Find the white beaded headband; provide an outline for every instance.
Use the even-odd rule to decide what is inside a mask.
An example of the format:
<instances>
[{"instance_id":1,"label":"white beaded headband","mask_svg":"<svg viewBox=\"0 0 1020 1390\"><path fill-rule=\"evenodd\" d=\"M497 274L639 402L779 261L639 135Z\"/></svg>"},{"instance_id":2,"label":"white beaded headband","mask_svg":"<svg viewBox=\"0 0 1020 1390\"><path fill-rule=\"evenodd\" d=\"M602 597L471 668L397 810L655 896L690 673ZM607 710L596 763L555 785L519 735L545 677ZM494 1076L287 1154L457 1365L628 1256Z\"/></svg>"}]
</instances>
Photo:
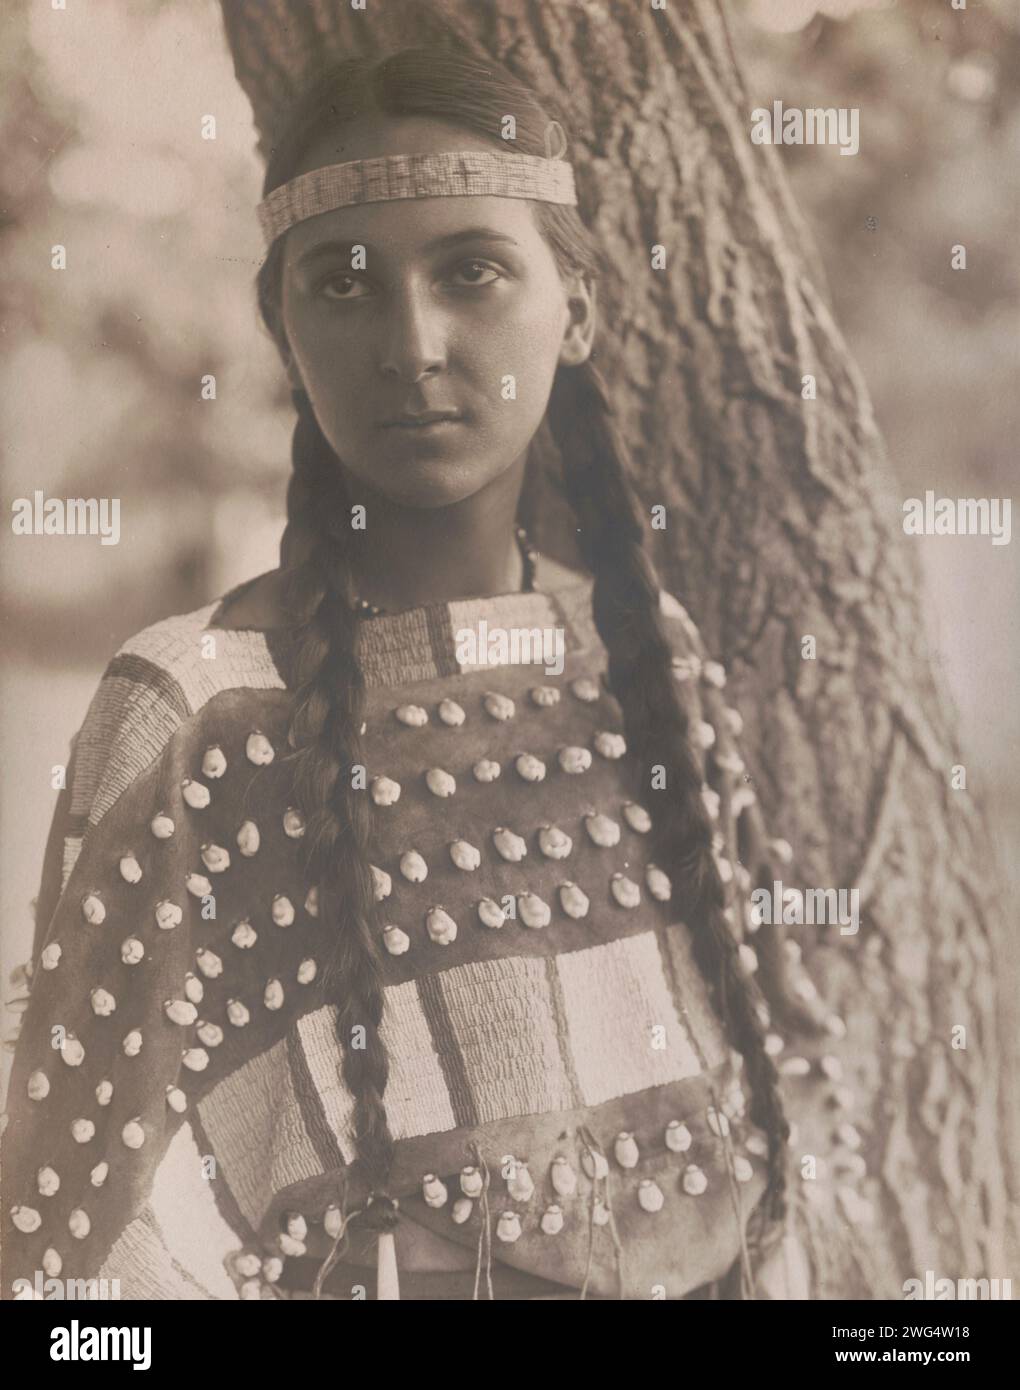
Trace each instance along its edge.
<instances>
[{"instance_id":1,"label":"white beaded headband","mask_svg":"<svg viewBox=\"0 0 1020 1390\"><path fill-rule=\"evenodd\" d=\"M559 140L561 153L546 157L491 153L478 150L391 156L328 165L298 176L272 191L258 206L257 211L267 248L290 227L308 218L346 206L399 199L452 196L492 196L527 199L571 206L577 206L573 167L561 157L567 141L558 122L552 122L546 134L546 148L550 150L550 135Z\"/></svg>"}]
</instances>

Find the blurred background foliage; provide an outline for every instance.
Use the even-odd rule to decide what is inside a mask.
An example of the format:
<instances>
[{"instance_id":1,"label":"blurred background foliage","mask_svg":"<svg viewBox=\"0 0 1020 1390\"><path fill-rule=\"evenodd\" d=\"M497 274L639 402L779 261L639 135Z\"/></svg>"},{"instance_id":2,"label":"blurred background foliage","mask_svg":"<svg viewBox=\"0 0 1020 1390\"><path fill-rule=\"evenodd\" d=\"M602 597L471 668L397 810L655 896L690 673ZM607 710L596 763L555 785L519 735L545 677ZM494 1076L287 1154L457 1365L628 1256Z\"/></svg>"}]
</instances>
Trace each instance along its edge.
<instances>
[{"instance_id":1,"label":"blurred background foliage","mask_svg":"<svg viewBox=\"0 0 1020 1390\"><path fill-rule=\"evenodd\" d=\"M33 896L55 795L50 783L109 658L125 638L161 617L195 608L276 562L289 460L289 395L273 349L256 318L253 281L262 250L253 211L261 186L250 110L234 78L215 0L65 0L20 0L6 7L0 91L5 219L3 297L4 497L120 497L121 544L103 547L96 538L13 537L6 527L0 549L5 599L2 846L6 972L29 950ZM888 446L897 495L1011 496L1017 434L1017 212L1014 177L1020 162L1020 20L1012 0L970 0L962 12L943 0L732 0L729 11L752 107L772 105L859 107L861 152L852 158L826 147L784 147L779 152L824 268L837 318L869 384ZM986 795L996 826L1016 840L1017 804L1011 767L1018 740L1017 545L993 547L989 537L919 540L929 574L932 635L960 708L970 787ZM951 246L967 246L967 271L950 270ZM51 246L67 247L67 270L50 269ZM204 375L216 377L216 400L201 399ZM215 116L216 139L202 139L203 118Z\"/></svg>"}]
</instances>

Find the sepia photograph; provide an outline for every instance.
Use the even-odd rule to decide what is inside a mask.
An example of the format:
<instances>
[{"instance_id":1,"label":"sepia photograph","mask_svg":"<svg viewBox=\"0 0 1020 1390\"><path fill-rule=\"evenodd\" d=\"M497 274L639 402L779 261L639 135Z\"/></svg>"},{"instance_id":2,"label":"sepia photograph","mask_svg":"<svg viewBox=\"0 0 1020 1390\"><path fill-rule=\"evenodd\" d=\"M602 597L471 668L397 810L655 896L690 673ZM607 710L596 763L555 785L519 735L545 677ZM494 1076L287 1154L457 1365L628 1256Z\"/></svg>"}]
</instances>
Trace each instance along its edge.
<instances>
[{"instance_id":1,"label":"sepia photograph","mask_svg":"<svg viewBox=\"0 0 1020 1390\"><path fill-rule=\"evenodd\" d=\"M168 1368L174 1347L156 1309L101 1309L106 1302L637 1301L759 1302L784 1321L813 1303L820 1336L812 1363L981 1361L980 1303L1011 1302L1018 1264L1020 572L1010 530L1020 419L1020 13L1010 0L11 0L2 27L4 493L2 723L2 1299L51 1305L38 1359ZM916 1346L910 1326L931 1318L945 1323ZM259 1370L254 1343L233 1366Z\"/></svg>"}]
</instances>

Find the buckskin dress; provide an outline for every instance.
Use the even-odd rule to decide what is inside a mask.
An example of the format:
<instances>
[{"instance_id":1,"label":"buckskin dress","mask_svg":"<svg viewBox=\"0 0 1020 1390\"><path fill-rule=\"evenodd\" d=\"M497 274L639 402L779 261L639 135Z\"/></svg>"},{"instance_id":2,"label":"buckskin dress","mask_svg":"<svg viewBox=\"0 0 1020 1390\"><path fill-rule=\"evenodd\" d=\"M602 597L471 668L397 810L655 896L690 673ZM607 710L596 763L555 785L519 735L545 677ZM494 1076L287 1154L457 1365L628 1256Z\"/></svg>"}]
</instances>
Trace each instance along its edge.
<instances>
[{"instance_id":1,"label":"buckskin dress","mask_svg":"<svg viewBox=\"0 0 1020 1390\"><path fill-rule=\"evenodd\" d=\"M591 620L591 579L539 556L535 592L428 605L365 621L360 655L368 688L364 741L386 977L383 1033L392 1064L384 1103L397 1149L390 1189L408 1219L478 1255L478 1276L406 1276L403 1296L427 1297L459 1280L460 1297L485 1296L495 1270L498 1296L541 1296L542 1289L600 1297L677 1298L724 1275L739 1257L739 1231L765 1188L764 1137L748 1120L741 1059L729 1049L692 955L691 931L671 906L672 886L649 852L655 793L635 786L618 704L605 685L606 654ZM334 1010L322 981L330 943L299 859L304 823L283 757L291 704L288 631L216 628L224 599L141 631L112 658L76 738L47 853L30 997L12 1070L3 1175L4 1293L37 1277L118 1279L123 1299L264 1299L307 1288L333 1243L340 1204L353 1211L367 1195L352 1169L351 1097L340 1076ZM746 892L757 862L735 859L738 822L764 855L770 846L736 746L741 717L725 704L723 667L710 660L685 609L663 592L660 605L699 758L736 934L744 933ZM485 619L491 629L562 629L564 670L549 675L542 664L459 662L457 634ZM337 1297L362 1297L366 1276L341 1262L325 1285Z\"/></svg>"}]
</instances>

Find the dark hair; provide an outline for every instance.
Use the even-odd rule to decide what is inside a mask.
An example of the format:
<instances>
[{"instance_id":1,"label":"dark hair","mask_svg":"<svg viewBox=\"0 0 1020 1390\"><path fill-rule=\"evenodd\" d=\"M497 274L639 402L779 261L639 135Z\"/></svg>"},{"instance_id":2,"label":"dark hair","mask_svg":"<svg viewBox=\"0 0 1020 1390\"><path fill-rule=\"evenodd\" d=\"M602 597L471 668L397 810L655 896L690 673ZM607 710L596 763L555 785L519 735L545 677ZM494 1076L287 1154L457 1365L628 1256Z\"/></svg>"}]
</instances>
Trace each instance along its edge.
<instances>
[{"instance_id":1,"label":"dark hair","mask_svg":"<svg viewBox=\"0 0 1020 1390\"><path fill-rule=\"evenodd\" d=\"M669 874L692 932L697 962L714 993L732 1044L745 1056L751 1093L751 1115L769 1134L769 1188L760 1208L761 1222L780 1219L784 1209L786 1125L774 1065L765 1050L760 995L739 961L737 941L724 915L725 894L713 853L711 824L701 794L702 780L672 670L672 650L659 618L659 585L645 545L644 515L628 476L628 460L600 374L591 362L556 371L546 417L562 458L564 490L577 516L580 552L593 577L593 619L609 655L608 682L622 709L628 746L647 785L654 765L665 765L669 789L654 820L657 860ZM348 527L349 506L343 474L303 391L294 391L297 413L281 560L299 627L295 670L296 700L289 741L296 763L297 789L308 820L309 869L320 889L320 916L337 925L338 1035L344 1051L343 1076L355 1099L357 1152L372 1189L384 1193L393 1153L383 1100L389 1064L378 1031L383 1005L383 976L369 847L370 813L367 796L351 788L351 765L362 763L359 732L363 722L364 682L357 658L359 621L352 608L353 559L365 533ZM430 117L458 125L499 143L503 117L515 115L517 151L543 155L550 114L533 93L500 67L451 48L409 49L375 62L353 59L324 74L292 111L267 167L263 196L294 176L303 152L323 132L363 114ZM574 208L536 202L535 213L562 275L580 271L594 279L605 266L589 232ZM287 350L280 319L281 237L258 273L261 316L284 354ZM349 1047L350 1029L359 1023L368 1029L365 1049Z\"/></svg>"}]
</instances>

